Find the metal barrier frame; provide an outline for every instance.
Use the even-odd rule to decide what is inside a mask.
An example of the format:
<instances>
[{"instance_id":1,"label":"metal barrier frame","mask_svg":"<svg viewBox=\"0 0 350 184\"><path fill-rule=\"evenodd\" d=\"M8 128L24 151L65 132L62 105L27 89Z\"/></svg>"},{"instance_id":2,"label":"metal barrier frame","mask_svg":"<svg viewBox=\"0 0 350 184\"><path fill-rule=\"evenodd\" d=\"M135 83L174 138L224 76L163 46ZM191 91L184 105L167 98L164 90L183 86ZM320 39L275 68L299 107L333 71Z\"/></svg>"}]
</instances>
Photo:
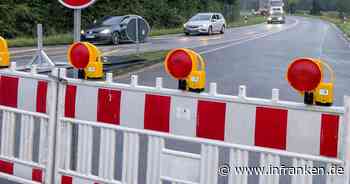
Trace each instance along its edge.
<instances>
[{"instance_id":1,"label":"metal barrier frame","mask_svg":"<svg viewBox=\"0 0 350 184\"><path fill-rule=\"evenodd\" d=\"M86 177L75 172L63 170L59 167L60 159L60 147L62 135L60 135L61 124L65 122L76 124L109 129L141 135L145 135L163 139L171 139L187 141L198 143L209 146L208 149L217 149L217 147L226 147L232 149L261 153L266 156L272 155L285 156L306 161L316 161L325 162L329 164L341 165L345 167L345 176L337 177L339 183L348 183L350 180L350 150L345 148L350 148L350 97L344 97L344 107L330 107L306 106L302 104L292 102L280 101L278 89L272 89L272 100L253 98L246 97L246 90L245 86L240 86L238 96L221 95L217 93L217 87L215 83L210 83L209 93L194 94L190 93L182 93L177 90L163 88L161 78L156 78L156 87L138 86L138 76L132 76L130 85L114 83L112 74L107 74L107 79L103 82L93 82L67 78L65 69L54 69L50 76L45 76L37 74L35 66L30 73L15 71L15 64L8 70L1 70L0 75L16 76L48 81L49 88L53 89L51 94L49 94L51 101L49 111L47 116L39 113L34 113L6 107L0 105L0 110L8 110L23 114L48 118L49 122L48 131L49 148L48 161L45 167L46 175L44 183L57 183L59 180L60 173L82 177ZM343 115L343 122L341 122L341 141L339 145L340 149L339 159L332 159L324 157L294 153L272 149L227 143L219 141L173 135L145 130L132 129L124 127L105 124L96 124L96 122L92 122L66 118L63 117L63 103L62 101L66 82L74 84L80 84L97 87L125 89L135 91L166 94L173 96L182 96L196 98L204 97L211 100L230 102L259 105L301 110L306 110L318 112L324 112ZM6 174L0 173L0 177L22 183L36 183L12 176ZM95 181L114 183L120 183L114 181L106 180L102 180L96 176ZM243 178L235 180L231 174L229 181L246 181ZM337 182L333 179L327 179L327 184ZM183 156L193 157L197 158L197 156L183 153ZM180 154L173 151L168 150L168 154ZM275 179L271 180L268 177L264 182L273 181L279 181ZM202 178L200 183L211 183ZM12 158L8 158L13 161L23 162ZM182 183L189 183L182 181L172 181ZM148 184L153 182L149 179ZM307 183L307 178L303 182ZM296 184L296 179L293 184Z\"/></svg>"}]
</instances>

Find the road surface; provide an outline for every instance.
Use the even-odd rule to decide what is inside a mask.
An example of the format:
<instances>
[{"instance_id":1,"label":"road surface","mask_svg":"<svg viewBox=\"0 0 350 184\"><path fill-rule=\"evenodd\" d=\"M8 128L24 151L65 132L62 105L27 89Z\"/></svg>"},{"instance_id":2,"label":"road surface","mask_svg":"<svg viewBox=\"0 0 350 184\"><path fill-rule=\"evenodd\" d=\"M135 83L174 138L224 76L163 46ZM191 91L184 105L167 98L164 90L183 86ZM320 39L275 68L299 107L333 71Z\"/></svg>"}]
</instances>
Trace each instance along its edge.
<instances>
[{"instance_id":1,"label":"road surface","mask_svg":"<svg viewBox=\"0 0 350 184\"><path fill-rule=\"evenodd\" d=\"M294 91L289 86L284 77L288 65L294 58L304 56L321 58L328 62L334 69L337 77L335 85L335 104L342 105L343 96L347 94L350 95L350 60L350 53L349 44L338 29L331 24L320 20L297 17L288 17L286 25L270 25L264 24L242 28L232 29L224 35L186 37L181 35L152 38L149 42L142 45L141 50L143 51L160 50L181 47L188 47L193 48L204 56L207 63L207 82L217 82L219 94L220 93L237 95L239 85L247 85L247 96L271 98L271 89L279 87L281 99L285 100L302 101L302 98ZM146 85L155 85L155 77L164 77L164 85L167 87L176 88L177 82L172 80L164 71L163 67L159 65L134 73L139 75L140 83ZM99 46L104 51L108 51L112 55L121 55L134 52L134 45L122 45L118 46ZM19 49L11 49L14 53L12 59L20 63L26 63L31 57L32 51L27 51L32 48L23 48ZM48 55L52 57L54 61L65 62L65 50L67 46L61 46L57 47L52 47L47 49ZM129 75L118 79L118 82L129 82ZM248 183L257 183L257 177L252 177ZM282 177L283 183L289 183L290 178L286 177ZM323 178L321 177L316 179L315 183L324 183ZM255 162L257 159L256 155L250 155L250 160ZM221 178L222 183L227 183L227 179ZM4 181L0 181L0 183L8 184Z\"/></svg>"}]
</instances>

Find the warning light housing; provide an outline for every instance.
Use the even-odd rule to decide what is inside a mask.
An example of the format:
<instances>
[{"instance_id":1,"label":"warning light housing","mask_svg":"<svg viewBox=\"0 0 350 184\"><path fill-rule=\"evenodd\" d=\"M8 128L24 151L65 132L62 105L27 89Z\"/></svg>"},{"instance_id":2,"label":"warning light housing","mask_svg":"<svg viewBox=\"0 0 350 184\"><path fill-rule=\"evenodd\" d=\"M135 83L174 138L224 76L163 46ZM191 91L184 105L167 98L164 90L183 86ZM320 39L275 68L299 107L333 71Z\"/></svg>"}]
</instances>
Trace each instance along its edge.
<instances>
[{"instance_id":1,"label":"warning light housing","mask_svg":"<svg viewBox=\"0 0 350 184\"><path fill-rule=\"evenodd\" d=\"M67 55L69 63L75 68L79 70L83 70L84 72L84 78L87 79L98 79L103 78L104 74L103 73L103 65L101 57L101 53L99 49L97 47L90 43L86 42L79 42L72 44L69 49Z\"/></svg>"},{"instance_id":2,"label":"warning light housing","mask_svg":"<svg viewBox=\"0 0 350 184\"><path fill-rule=\"evenodd\" d=\"M205 87L205 80L206 76L205 69L205 64L203 58L198 54L192 50L180 48L181 49L175 49L169 52L166 57L164 66L168 74L179 81L179 89L184 90L195 92L200 92L204 91Z\"/></svg>"},{"instance_id":3,"label":"warning light housing","mask_svg":"<svg viewBox=\"0 0 350 184\"><path fill-rule=\"evenodd\" d=\"M335 77L334 73L331 67L326 63L321 60L317 59L309 58L298 58L292 62L289 66L287 71L286 78L291 86L300 93L304 96L304 103L310 105L314 104L324 106L331 106L333 103L333 92ZM330 79L331 81L327 83L323 82L324 72L324 67L326 67L330 74Z\"/></svg>"},{"instance_id":4,"label":"warning light housing","mask_svg":"<svg viewBox=\"0 0 350 184\"><path fill-rule=\"evenodd\" d=\"M2 37L0 37L0 67L2 68L6 68L10 66L10 56L8 48L7 41Z\"/></svg>"}]
</instances>

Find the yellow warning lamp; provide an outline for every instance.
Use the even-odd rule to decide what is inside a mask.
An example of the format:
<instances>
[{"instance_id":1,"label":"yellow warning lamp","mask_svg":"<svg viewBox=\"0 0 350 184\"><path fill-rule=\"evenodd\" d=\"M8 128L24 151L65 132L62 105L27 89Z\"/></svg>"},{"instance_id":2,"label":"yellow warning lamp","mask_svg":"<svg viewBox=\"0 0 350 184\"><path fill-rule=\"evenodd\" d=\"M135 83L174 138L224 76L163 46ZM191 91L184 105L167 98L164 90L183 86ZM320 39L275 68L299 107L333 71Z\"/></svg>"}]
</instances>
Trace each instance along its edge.
<instances>
[{"instance_id":1,"label":"yellow warning lamp","mask_svg":"<svg viewBox=\"0 0 350 184\"><path fill-rule=\"evenodd\" d=\"M0 37L0 68L6 68L10 66L10 56L8 48L7 41L2 37Z\"/></svg>"},{"instance_id":2,"label":"yellow warning lamp","mask_svg":"<svg viewBox=\"0 0 350 184\"><path fill-rule=\"evenodd\" d=\"M101 53L99 49L97 47L90 43L86 42L79 42L72 44L69 48L67 56L68 58L69 63L79 70L82 78L89 79L99 79L103 78L104 75L103 70L103 65L101 57Z\"/></svg>"},{"instance_id":3,"label":"yellow warning lamp","mask_svg":"<svg viewBox=\"0 0 350 184\"><path fill-rule=\"evenodd\" d=\"M204 91L205 87L206 77L205 68L205 64L204 60L200 55L193 51L189 49L179 48L181 49L175 49L169 52L166 57L164 66L168 74L179 81L179 89L183 90L187 90L193 92L200 92Z\"/></svg>"},{"instance_id":4,"label":"yellow warning lamp","mask_svg":"<svg viewBox=\"0 0 350 184\"><path fill-rule=\"evenodd\" d=\"M321 60L317 59L309 58L297 58L289 65L287 73L286 78L291 86L300 93L304 96L304 103L310 105L316 104L323 106L331 106L333 103L333 92L335 77L334 73L331 67L326 63ZM327 83L323 82L324 72L323 67L325 67L329 70L331 77L331 81Z\"/></svg>"}]
</instances>

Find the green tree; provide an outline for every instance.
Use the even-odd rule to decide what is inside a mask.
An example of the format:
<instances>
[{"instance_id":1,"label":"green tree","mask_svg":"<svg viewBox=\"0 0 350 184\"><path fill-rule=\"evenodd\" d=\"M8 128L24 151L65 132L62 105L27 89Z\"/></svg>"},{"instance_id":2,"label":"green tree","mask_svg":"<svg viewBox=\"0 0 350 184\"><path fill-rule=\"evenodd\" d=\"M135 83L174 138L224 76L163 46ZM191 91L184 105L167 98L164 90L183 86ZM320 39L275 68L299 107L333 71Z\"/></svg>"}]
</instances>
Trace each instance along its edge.
<instances>
[{"instance_id":1,"label":"green tree","mask_svg":"<svg viewBox=\"0 0 350 184\"><path fill-rule=\"evenodd\" d=\"M350 14L350 0L337 0L337 4L336 4L338 12L340 12L342 14Z\"/></svg>"},{"instance_id":2,"label":"green tree","mask_svg":"<svg viewBox=\"0 0 350 184\"><path fill-rule=\"evenodd\" d=\"M297 6L300 1L301 0L288 0L286 4L287 6L287 10L292 14L296 13Z\"/></svg>"},{"instance_id":3,"label":"green tree","mask_svg":"<svg viewBox=\"0 0 350 184\"><path fill-rule=\"evenodd\" d=\"M312 8L310 12L311 15L321 15L321 9L320 0L313 0L312 4Z\"/></svg>"}]
</instances>

